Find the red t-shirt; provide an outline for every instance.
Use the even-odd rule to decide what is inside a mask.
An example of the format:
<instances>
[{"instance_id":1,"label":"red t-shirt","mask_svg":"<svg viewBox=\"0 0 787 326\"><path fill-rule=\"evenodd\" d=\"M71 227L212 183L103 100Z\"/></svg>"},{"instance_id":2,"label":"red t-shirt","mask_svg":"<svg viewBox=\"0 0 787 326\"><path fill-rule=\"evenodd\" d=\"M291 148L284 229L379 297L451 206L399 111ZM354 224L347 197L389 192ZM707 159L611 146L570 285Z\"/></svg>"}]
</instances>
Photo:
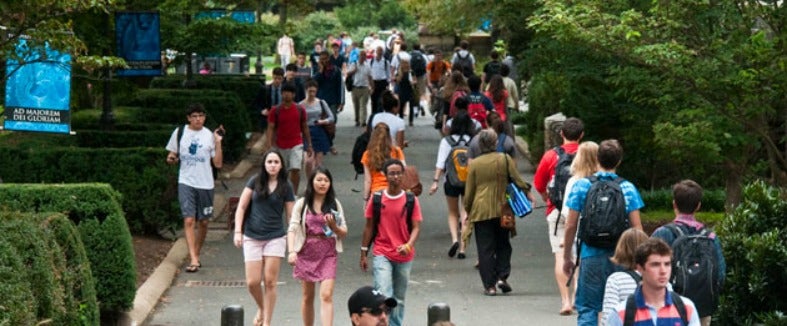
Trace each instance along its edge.
<instances>
[{"instance_id":1,"label":"red t-shirt","mask_svg":"<svg viewBox=\"0 0 787 326\"><path fill-rule=\"evenodd\" d=\"M381 255L394 262L401 263L412 261L415 254L415 246L413 246L411 251L406 255L400 255L396 250L397 247L409 241L410 237L406 219L407 215L405 206L406 202L406 196L404 191L397 195L392 197L388 195L386 190L383 189L381 214L376 237L373 244L373 254L379 256ZM416 196L412 217L412 221L422 221L422 216L418 199ZM373 213L373 196L370 196L369 201L366 206L365 215L366 219L372 219Z\"/></svg>"},{"instance_id":2,"label":"red t-shirt","mask_svg":"<svg viewBox=\"0 0 787 326\"><path fill-rule=\"evenodd\" d=\"M538 192L542 193L546 191L548 183L554 175L556 166L558 159L557 153L552 149L545 152L537 168L534 176L533 185ZM577 151L579 144L577 143L569 143L561 145L566 153L572 154ZM547 198L547 206L546 213L548 216L555 207Z\"/></svg>"},{"instance_id":3,"label":"red t-shirt","mask_svg":"<svg viewBox=\"0 0 787 326\"><path fill-rule=\"evenodd\" d=\"M275 124L275 147L282 149L289 149L301 144L303 144L302 131L301 127L306 118L306 114L303 108L294 103L290 106L283 109L281 105L274 108L268 115L268 121L271 125Z\"/></svg>"}]
</instances>

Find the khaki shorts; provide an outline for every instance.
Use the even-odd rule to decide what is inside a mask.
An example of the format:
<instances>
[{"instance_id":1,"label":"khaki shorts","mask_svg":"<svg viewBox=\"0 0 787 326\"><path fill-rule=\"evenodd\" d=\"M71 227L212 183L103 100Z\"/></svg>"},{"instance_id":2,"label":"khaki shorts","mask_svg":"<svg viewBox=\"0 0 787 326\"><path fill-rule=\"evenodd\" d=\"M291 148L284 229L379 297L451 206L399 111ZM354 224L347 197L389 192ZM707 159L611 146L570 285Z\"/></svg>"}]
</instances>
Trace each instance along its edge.
<instances>
[{"instance_id":1,"label":"khaki shorts","mask_svg":"<svg viewBox=\"0 0 787 326\"><path fill-rule=\"evenodd\" d=\"M426 90L427 76L425 75L420 77L416 77L416 82L414 90L415 90L414 98L416 102L420 101L420 97L424 96L426 94Z\"/></svg>"},{"instance_id":2,"label":"khaki shorts","mask_svg":"<svg viewBox=\"0 0 787 326\"><path fill-rule=\"evenodd\" d=\"M566 218L561 216L558 224L557 225L557 232L555 235L555 229L556 227L555 222L560 213L558 209L553 209L547 217L547 221L549 233L549 239L553 254L554 253L562 253L565 234L565 228Z\"/></svg>"},{"instance_id":3,"label":"khaki shorts","mask_svg":"<svg viewBox=\"0 0 787 326\"><path fill-rule=\"evenodd\" d=\"M265 257L279 257L283 258L285 256L286 246L286 236L268 240L257 240L244 236L243 239L243 247L244 261L248 262L253 261L261 261Z\"/></svg>"},{"instance_id":4,"label":"khaki shorts","mask_svg":"<svg viewBox=\"0 0 787 326\"><path fill-rule=\"evenodd\" d=\"M283 149L279 148L277 149L281 154L285 162L284 163L287 170L301 170L303 165L304 155L304 146L305 145L301 144L289 149Z\"/></svg>"}]
</instances>

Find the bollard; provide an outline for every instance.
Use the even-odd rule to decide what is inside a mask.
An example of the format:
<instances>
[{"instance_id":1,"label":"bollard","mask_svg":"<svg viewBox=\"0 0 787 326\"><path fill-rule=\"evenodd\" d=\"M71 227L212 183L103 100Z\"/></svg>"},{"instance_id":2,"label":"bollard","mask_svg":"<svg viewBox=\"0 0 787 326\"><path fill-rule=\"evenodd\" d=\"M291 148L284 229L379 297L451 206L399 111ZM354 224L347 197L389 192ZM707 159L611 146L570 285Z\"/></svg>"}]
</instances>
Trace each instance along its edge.
<instances>
[{"instance_id":1,"label":"bollard","mask_svg":"<svg viewBox=\"0 0 787 326\"><path fill-rule=\"evenodd\" d=\"M242 305L226 305L222 308L221 315L221 326L243 326L244 322L244 311Z\"/></svg>"},{"instance_id":2,"label":"bollard","mask_svg":"<svg viewBox=\"0 0 787 326\"><path fill-rule=\"evenodd\" d=\"M439 322L450 322L450 308L447 303L437 302L438 303L433 303L428 306L428 326L432 325Z\"/></svg>"}]
</instances>

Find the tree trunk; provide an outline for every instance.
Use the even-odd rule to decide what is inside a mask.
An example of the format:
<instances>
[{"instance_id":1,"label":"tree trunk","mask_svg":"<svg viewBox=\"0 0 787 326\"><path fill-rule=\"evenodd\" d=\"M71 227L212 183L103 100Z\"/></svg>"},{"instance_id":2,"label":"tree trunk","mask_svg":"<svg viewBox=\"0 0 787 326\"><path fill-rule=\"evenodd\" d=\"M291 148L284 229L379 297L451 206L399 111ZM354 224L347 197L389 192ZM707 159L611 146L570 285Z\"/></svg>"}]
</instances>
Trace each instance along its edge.
<instances>
[{"instance_id":1,"label":"tree trunk","mask_svg":"<svg viewBox=\"0 0 787 326\"><path fill-rule=\"evenodd\" d=\"M281 0L279 6L279 23L280 27L283 31L287 22L287 0Z\"/></svg>"},{"instance_id":2,"label":"tree trunk","mask_svg":"<svg viewBox=\"0 0 787 326\"><path fill-rule=\"evenodd\" d=\"M745 171L745 163L728 161L725 162L726 178L725 190L726 192L725 206L728 211L738 205L742 199L742 187L743 171Z\"/></svg>"}]
</instances>

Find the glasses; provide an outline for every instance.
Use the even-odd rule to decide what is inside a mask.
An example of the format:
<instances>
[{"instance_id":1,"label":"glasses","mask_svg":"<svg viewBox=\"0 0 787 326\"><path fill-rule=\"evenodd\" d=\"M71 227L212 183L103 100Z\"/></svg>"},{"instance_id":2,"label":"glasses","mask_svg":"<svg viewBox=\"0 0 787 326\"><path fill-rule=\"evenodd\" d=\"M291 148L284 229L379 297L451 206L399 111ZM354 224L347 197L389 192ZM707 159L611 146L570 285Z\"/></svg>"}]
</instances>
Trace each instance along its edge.
<instances>
[{"instance_id":1,"label":"glasses","mask_svg":"<svg viewBox=\"0 0 787 326\"><path fill-rule=\"evenodd\" d=\"M373 316L378 317L379 317L384 313L387 315L391 314L390 313L390 307L389 307L385 305L375 308L362 308L361 312L364 313L368 313Z\"/></svg>"},{"instance_id":2,"label":"glasses","mask_svg":"<svg viewBox=\"0 0 787 326\"><path fill-rule=\"evenodd\" d=\"M387 176L396 177L404 175L402 171L394 171L392 172L387 172L386 174Z\"/></svg>"}]
</instances>

